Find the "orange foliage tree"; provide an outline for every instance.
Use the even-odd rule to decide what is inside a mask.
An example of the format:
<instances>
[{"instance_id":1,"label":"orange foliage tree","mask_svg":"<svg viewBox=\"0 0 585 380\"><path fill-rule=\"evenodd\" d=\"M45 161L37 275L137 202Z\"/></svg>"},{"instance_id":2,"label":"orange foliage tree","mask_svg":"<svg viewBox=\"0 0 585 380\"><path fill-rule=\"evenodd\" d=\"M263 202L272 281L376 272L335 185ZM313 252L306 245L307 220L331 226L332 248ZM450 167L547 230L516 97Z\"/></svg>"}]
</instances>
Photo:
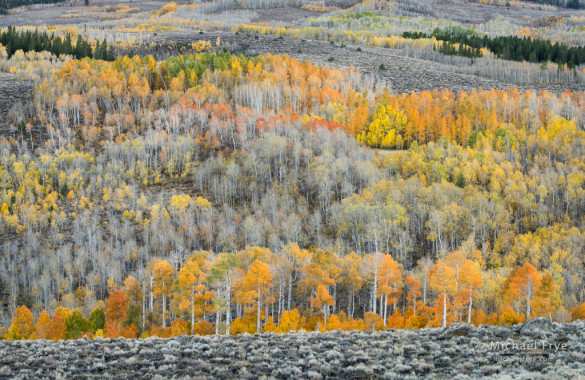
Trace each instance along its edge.
<instances>
[{"instance_id":1,"label":"orange foliage tree","mask_svg":"<svg viewBox=\"0 0 585 380\"><path fill-rule=\"evenodd\" d=\"M63 313L60 313L56 311L53 316L49 330L48 337L49 339L54 341L66 339L67 328L66 323L66 318Z\"/></svg>"},{"instance_id":2,"label":"orange foliage tree","mask_svg":"<svg viewBox=\"0 0 585 380\"><path fill-rule=\"evenodd\" d=\"M539 287L541 280L541 276L533 265L529 263L525 263L522 267L518 267L514 268L504 283L504 298L506 302L516 304L516 313L520 312L520 306L523 302L526 307L526 312L525 317L530 319L531 311L531 302L535 294L536 289Z\"/></svg>"},{"instance_id":3,"label":"orange foliage tree","mask_svg":"<svg viewBox=\"0 0 585 380\"><path fill-rule=\"evenodd\" d=\"M402 266L393 259L391 255L384 255L380 265L378 280L378 291L383 300L383 310L380 310L381 314L383 311L383 325L386 326L387 312L388 303L392 302L394 312L399 298L402 294L403 283L402 276Z\"/></svg>"},{"instance_id":4,"label":"orange foliage tree","mask_svg":"<svg viewBox=\"0 0 585 380\"><path fill-rule=\"evenodd\" d=\"M106 336L112 338L121 336L124 323L127 317L128 302L126 298L126 294L120 290L115 290L109 297L106 307Z\"/></svg>"},{"instance_id":5,"label":"orange foliage tree","mask_svg":"<svg viewBox=\"0 0 585 380\"><path fill-rule=\"evenodd\" d=\"M468 315L467 322L471 324L473 298L477 293L477 288L481 287L482 283L481 273L479 268L479 264L470 260L466 260L461 269L461 272L459 277L459 281L461 288L461 297L468 306Z\"/></svg>"},{"instance_id":6,"label":"orange foliage tree","mask_svg":"<svg viewBox=\"0 0 585 380\"><path fill-rule=\"evenodd\" d=\"M315 296L310 298L311 307L320 310L323 314L324 324L325 329L327 325L327 318L328 314L329 306L334 306L335 302L324 284L319 284L315 293Z\"/></svg>"},{"instance_id":7,"label":"orange foliage tree","mask_svg":"<svg viewBox=\"0 0 585 380\"><path fill-rule=\"evenodd\" d=\"M49 332L51 325L51 318L48 312L43 310L39 316L37 320L36 327L36 331L34 335L35 339L49 339Z\"/></svg>"}]
</instances>

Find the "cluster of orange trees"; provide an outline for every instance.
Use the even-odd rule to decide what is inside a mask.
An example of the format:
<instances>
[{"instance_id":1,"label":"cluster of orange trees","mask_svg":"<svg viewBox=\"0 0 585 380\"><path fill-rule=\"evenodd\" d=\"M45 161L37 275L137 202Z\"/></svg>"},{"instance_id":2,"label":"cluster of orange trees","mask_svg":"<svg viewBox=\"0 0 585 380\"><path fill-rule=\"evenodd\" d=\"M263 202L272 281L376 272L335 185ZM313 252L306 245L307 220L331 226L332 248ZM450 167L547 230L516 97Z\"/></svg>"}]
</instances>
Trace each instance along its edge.
<instances>
[{"instance_id":1,"label":"cluster of orange trees","mask_svg":"<svg viewBox=\"0 0 585 380\"><path fill-rule=\"evenodd\" d=\"M542 273L529 263L516 267L498 283L484 284L480 251L466 252L456 251L437 261L423 260L415 271L407 272L391 255L369 254L362 257L353 252L341 258L335 253L318 249L304 250L290 243L279 256L264 248L250 247L236 253L215 254L205 251L194 252L180 268L175 268L165 260L152 260L145 278L127 277L122 285L110 280L110 295L106 302L96 306L86 319L79 309L57 308L52 317L45 311L41 312L35 323L32 313L25 305L17 309L11 325L4 333L5 339L74 339L86 335L93 337L134 337L224 334L267 332L354 330L413 329L446 326L459 320L477 325L486 324L512 325L532 316L556 317L566 321L585 318L585 304L574 308L570 316L560 305L559 288L551 272ZM501 300L500 310L488 315L478 306L494 300L486 299L486 294L495 291ZM371 287L370 299L360 299L363 287ZM483 289L495 286L499 289ZM354 313L364 317L355 318Z\"/></svg>"},{"instance_id":2,"label":"cluster of orange trees","mask_svg":"<svg viewBox=\"0 0 585 380\"><path fill-rule=\"evenodd\" d=\"M198 105L213 104L231 107L232 112L242 107L260 111L283 113L293 117L302 117L307 126L315 122L344 130L371 147L400 149L407 148L414 142L423 144L443 138L463 146L473 145L479 134L494 133L515 140L526 139L528 133L555 123L580 120L585 100L581 93L566 92L560 96L549 93L485 90L456 94L448 90L394 95L383 89L383 83L366 82L354 68L342 71L320 67L285 56L270 55L253 57L236 56L228 53L205 53L174 57L158 63L153 57L120 57L113 63L96 60L69 61L50 78L46 78L38 85L35 104L39 119L49 124L53 146L67 145L73 139L83 143L95 143L123 137L151 127L152 118L149 112L176 103L182 98L193 101ZM72 128L78 135L66 134ZM55 136L60 136L59 142L54 141Z\"/></svg>"},{"instance_id":3,"label":"cluster of orange trees","mask_svg":"<svg viewBox=\"0 0 585 380\"><path fill-rule=\"evenodd\" d=\"M332 329L441 326L458 320L476 323L513 323L537 314L559 321L582 318L585 289L584 262L585 136L584 94L480 90L455 94L448 90L396 95L349 67L346 71L322 68L284 56L243 57L226 53L186 55L158 61L151 57L121 57L112 63L91 59L48 62L45 55L17 54L2 64L37 69L33 103L22 110L13 109L14 133L0 141L0 231L4 241L0 255L0 297L8 307L0 309L0 322L9 338L47 337L58 339L88 333L107 336L168 335L181 331L204 333L274 331Z\"/></svg>"}]
</instances>

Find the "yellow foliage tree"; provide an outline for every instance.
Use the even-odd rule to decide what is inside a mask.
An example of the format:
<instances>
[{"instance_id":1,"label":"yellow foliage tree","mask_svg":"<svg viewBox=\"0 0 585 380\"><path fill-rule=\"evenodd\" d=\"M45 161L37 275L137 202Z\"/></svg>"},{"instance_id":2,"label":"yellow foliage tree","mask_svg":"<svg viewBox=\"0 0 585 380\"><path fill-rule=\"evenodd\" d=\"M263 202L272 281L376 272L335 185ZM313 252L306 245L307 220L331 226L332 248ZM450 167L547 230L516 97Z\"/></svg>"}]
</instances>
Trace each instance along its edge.
<instances>
[{"instance_id":1,"label":"yellow foliage tree","mask_svg":"<svg viewBox=\"0 0 585 380\"><path fill-rule=\"evenodd\" d=\"M156 262L153 268L154 286L154 296L162 296L162 317L163 329L166 329L166 314L167 296L171 293L172 287L172 276L174 272L170 264L165 260L160 261Z\"/></svg>"},{"instance_id":2,"label":"yellow foliage tree","mask_svg":"<svg viewBox=\"0 0 585 380\"><path fill-rule=\"evenodd\" d=\"M439 260L430 272L430 288L435 291L441 296L443 308L442 313L442 326L447 327L447 298L455 293L457 289L456 284L456 273L455 269L445 264L444 260Z\"/></svg>"},{"instance_id":3,"label":"yellow foliage tree","mask_svg":"<svg viewBox=\"0 0 585 380\"><path fill-rule=\"evenodd\" d=\"M261 317L262 315L262 307L265 302L271 302L269 297L272 284L272 274L268 265L259 260L255 260L252 264L243 279L239 298L245 303L256 309L256 326L258 334L262 331Z\"/></svg>"},{"instance_id":4,"label":"yellow foliage tree","mask_svg":"<svg viewBox=\"0 0 585 380\"><path fill-rule=\"evenodd\" d=\"M35 331L34 319L32 314L30 310L25 306L17 307L13 318L12 323L8 330L5 337L9 340L21 340L28 339L32 336Z\"/></svg>"},{"instance_id":5,"label":"yellow foliage tree","mask_svg":"<svg viewBox=\"0 0 585 380\"><path fill-rule=\"evenodd\" d=\"M379 105L367 130L358 135L358 141L362 142L372 147L381 148L395 148L399 149L403 147L404 143L403 135L407 122L407 116L400 110L387 105Z\"/></svg>"}]
</instances>

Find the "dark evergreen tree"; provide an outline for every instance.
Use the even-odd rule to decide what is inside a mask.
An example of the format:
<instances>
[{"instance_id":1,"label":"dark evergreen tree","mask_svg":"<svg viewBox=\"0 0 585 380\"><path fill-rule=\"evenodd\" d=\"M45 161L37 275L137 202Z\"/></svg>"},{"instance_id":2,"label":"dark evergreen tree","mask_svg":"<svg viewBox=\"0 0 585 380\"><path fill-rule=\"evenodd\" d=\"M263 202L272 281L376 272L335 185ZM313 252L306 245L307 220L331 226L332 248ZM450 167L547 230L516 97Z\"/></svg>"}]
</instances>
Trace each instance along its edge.
<instances>
[{"instance_id":1,"label":"dark evergreen tree","mask_svg":"<svg viewBox=\"0 0 585 380\"><path fill-rule=\"evenodd\" d=\"M115 58L113 47L108 47L105 39L102 43L97 43L95 48L92 52L91 44L80 35L78 35L74 45L70 33L64 38L53 35L49 35L45 32L39 33L37 29L33 32L29 31L23 32L17 31L15 27L9 26L6 31L0 33L0 44L4 45L10 58L17 50L23 50L23 52L36 51L48 51L57 56L63 54L72 55L78 59L89 57L94 57L98 59L113 61Z\"/></svg>"},{"instance_id":2,"label":"dark evergreen tree","mask_svg":"<svg viewBox=\"0 0 585 380\"><path fill-rule=\"evenodd\" d=\"M473 31L457 27L443 30L436 28L431 35L420 32L403 32L402 37L411 39L428 38L434 37L444 43L437 49L442 53L448 55L458 55L473 58L482 56L481 49L486 48L494 54L497 58L516 61L529 61L535 63L554 62L560 65L577 66L585 63L585 47L581 46L575 47L569 47L565 44L553 43L548 40L531 39L526 37L510 36L500 36L493 38L486 36L480 37ZM459 48L455 48L455 44L459 44Z\"/></svg>"}]
</instances>

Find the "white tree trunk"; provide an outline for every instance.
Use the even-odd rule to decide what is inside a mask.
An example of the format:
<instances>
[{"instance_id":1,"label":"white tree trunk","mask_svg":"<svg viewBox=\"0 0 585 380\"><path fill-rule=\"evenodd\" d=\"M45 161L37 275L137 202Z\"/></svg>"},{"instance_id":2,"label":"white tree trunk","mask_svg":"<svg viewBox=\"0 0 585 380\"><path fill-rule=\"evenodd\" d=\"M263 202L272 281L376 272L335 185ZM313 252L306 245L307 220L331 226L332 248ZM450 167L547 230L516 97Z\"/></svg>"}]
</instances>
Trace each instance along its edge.
<instances>
[{"instance_id":1,"label":"white tree trunk","mask_svg":"<svg viewBox=\"0 0 585 380\"><path fill-rule=\"evenodd\" d=\"M531 306L530 302L532 297L531 287L530 286L528 290L527 305L527 312L526 319L528 319L530 318L531 310Z\"/></svg>"},{"instance_id":2,"label":"white tree trunk","mask_svg":"<svg viewBox=\"0 0 585 380\"><path fill-rule=\"evenodd\" d=\"M447 326L447 309L446 307L447 295L448 294L444 293L444 297L443 316L443 328Z\"/></svg>"},{"instance_id":3,"label":"white tree trunk","mask_svg":"<svg viewBox=\"0 0 585 380\"><path fill-rule=\"evenodd\" d=\"M388 299L387 294L384 294L381 298L385 299L384 306L383 326L386 327L387 311L387 304L388 302L387 297Z\"/></svg>"},{"instance_id":4,"label":"white tree trunk","mask_svg":"<svg viewBox=\"0 0 585 380\"><path fill-rule=\"evenodd\" d=\"M471 320L472 306L473 302L472 297L472 285L470 285L469 301L468 314L468 323L471 324Z\"/></svg>"},{"instance_id":5,"label":"white tree trunk","mask_svg":"<svg viewBox=\"0 0 585 380\"><path fill-rule=\"evenodd\" d=\"M416 316L416 297L413 293L413 300L412 298L413 304L413 315Z\"/></svg>"},{"instance_id":6,"label":"white tree trunk","mask_svg":"<svg viewBox=\"0 0 585 380\"><path fill-rule=\"evenodd\" d=\"M194 284L192 284L192 293L191 302L192 306L191 311L191 335L194 335L194 321L195 317L194 308L194 294L195 296L194 289Z\"/></svg>"},{"instance_id":7,"label":"white tree trunk","mask_svg":"<svg viewBox=\"0 0 585 380\"><path fill-rule=\"evenodd\" d=\"M145 323L146 307L146 288L143 288L143 293L142 312L142 328L144 331L145 327Z\"/></svg>"},{"instance_id":8,"label":"white tree trunk","mask_svg":"<svg viewBox=\"0 0 585 380\"><path fill-rule=\"evenodd\" d=\"M229 275L226 279L226 295L227 303L226 308L227 306L226 317L226 335L229 335L230 331L231 317L231 281Z\"/></svg>"},{"instance_id":9,"label":"white tree trunk","mask_svg":"<svg viewBox=\"0 0 585 380\"><path fill-rule=\"evenodd\" d=\"M290 275L289 273L288 288L287 310L290 310L291 308L292 289L292 272Z\"/></svg>"},{"instance_id":10,"label":"white tree trunk","mask_svg":"<svg viewBox=\"0 0 585 380\"><path fill-rule=\"evenodd\" d=\"M258 292L257 309L257 333L261 333L261 295L260 288L258 288Z\"/></svg>"},{"instance_id":11,"label":"white tree trunk","mask_svg":"<svg viewBox=\"0 0 585 380\"><path fill-rule=\"evenodd\" d=\"M151 277L150 280L150 295L149 310L152 314L153 310L153 304L154 300L153 289L153 285L154 277Z\"/></svg>"},{"instance_id":12,"label":"white tree trunk","mask_svg":"<svg viewBox=\"0 0 585 380\"><path fill-rule=\"evenodd\" d=\"M216 313L216 319L215 330L215 334L218 335L219 333L219 329L220 319L221 317L219 308L217 308Z\"/></svg>"},{"instance_id":13,"label":"white tree trunk","mask_svg":"<svg viewBox=\"0 0 585 380\"><path fill-rule=\"evenodd\" d=\"M427 275L426 270L425 268L424 274L423 291L423 303L426 304L426 300L427 286Z\"/></svg>"},{"instance_id":14,"label":"white tree trunk","mask_svg":"<svg viewBox=\"0 0 585 380\"><path fill-rule=\"evenodd\" d=\"M167 328L166 327L166 319L165 315L166 307L166 295L163 290L162 298L163 296L163 306L162 315L163 329ZM164 282L163 285L164 287Z\"/></svg>"}]
</instances>

